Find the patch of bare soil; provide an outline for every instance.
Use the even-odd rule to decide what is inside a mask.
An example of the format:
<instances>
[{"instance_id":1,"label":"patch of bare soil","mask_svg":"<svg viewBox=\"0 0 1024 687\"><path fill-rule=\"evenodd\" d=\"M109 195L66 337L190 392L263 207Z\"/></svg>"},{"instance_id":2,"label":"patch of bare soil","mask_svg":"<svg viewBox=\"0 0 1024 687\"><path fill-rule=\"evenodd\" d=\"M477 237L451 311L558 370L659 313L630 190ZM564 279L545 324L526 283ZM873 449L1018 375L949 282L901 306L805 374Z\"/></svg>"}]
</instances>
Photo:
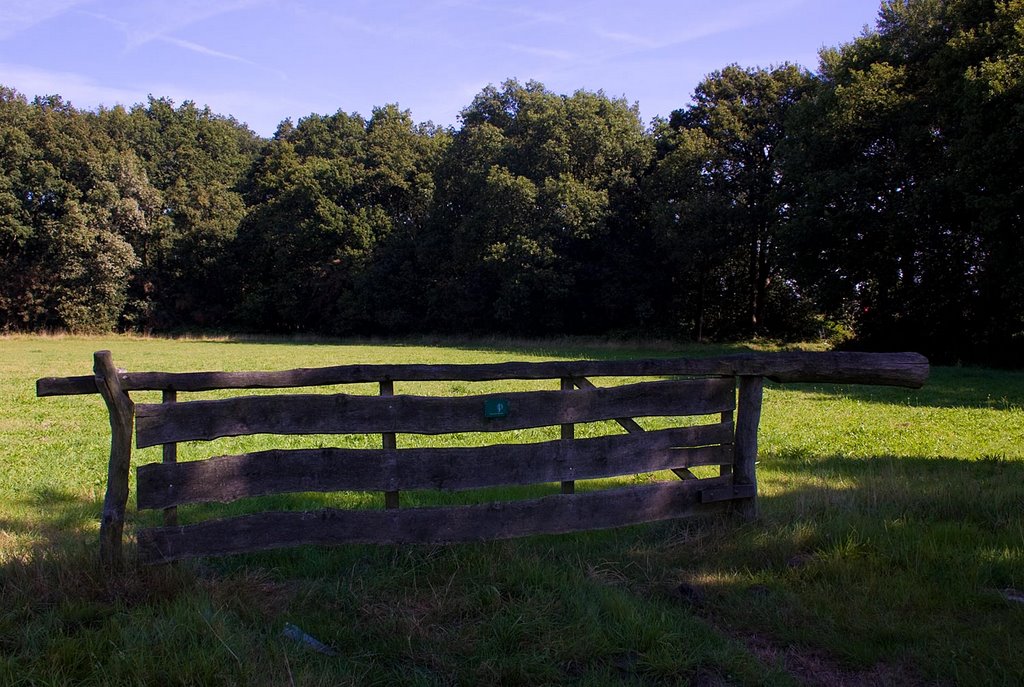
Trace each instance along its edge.
<instances>
[{"instance_id":1,"label":"patch of bare soil","mask_svg":"<svg viewBox=\"0 0 1024 687\"><path fill-rule=\"evenodd\" d=\"M858 670L843 667L837 660L822 651L796 645L783 645L765 637L748 632L738 632L715 622L714 614L706 607L708 591L700 586L683 582L673 590L674 596L693 610L724 634L742 643L765 664L779 666L800 684L811 687L942 687L944 683L930 682L921 677L910 665L880 662L866 670ZM762 593L761 588L751 588L752 593ZM712 681L710 685L718 684Z\"/></svg>"},{"instance_id":2,"label":"patch of bare soil","mask_svg":"<svg viewBox=\"0 0 1024 687\"><path fill-rule=\"evenodd\" d=\"M866 670L854 670L842 667L836 660L817 650L794 646L780 646L765 638L751 634L733 635L766 664L780 664L800 684L812 687L940 687L942 683L928 682L918 675L908 666L898 663L893 664L881 662Z\"/></svg>"}]
</instances>

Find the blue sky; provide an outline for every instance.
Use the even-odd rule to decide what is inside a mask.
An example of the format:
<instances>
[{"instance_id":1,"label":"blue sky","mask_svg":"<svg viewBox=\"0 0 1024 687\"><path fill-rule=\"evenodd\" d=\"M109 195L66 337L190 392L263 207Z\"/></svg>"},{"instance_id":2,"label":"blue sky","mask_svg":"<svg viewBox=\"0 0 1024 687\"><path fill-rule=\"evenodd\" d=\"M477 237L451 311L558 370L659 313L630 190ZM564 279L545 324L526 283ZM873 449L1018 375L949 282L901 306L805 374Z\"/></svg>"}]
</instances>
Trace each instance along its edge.
<instances>
[{"instance_id":1,"label":"blue sky","mask_svg":"<svg viewBox=\"0 0 1024 687\"><path fill-rule=\"evenodd\" d=\"M207 104L217 113L233 115L263 135L270 135L282 119L341 110L369 115L373 107L396 102L417 120L457 126L459 113L484 86L512 78L537 80L558 93L598 89L639 104L644 121L686 105L701 77L726 65L767 66L787 61L815 69L818 49L850 41L877 18L879 0L585 0L514 2L490 0L338 0L0 0L0 82L30 96L58 93L80 108L144 102L148 94Z\"/></svg>"}]
</instances>

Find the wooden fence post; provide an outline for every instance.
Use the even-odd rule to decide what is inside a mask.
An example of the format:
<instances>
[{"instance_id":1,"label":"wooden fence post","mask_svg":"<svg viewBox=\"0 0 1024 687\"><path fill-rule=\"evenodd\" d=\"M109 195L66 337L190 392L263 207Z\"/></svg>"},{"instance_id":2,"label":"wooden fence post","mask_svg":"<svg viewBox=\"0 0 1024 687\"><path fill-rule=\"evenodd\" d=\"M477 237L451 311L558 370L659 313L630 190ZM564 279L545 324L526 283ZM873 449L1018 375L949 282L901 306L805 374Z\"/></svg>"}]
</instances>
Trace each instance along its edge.
<instances>
[{"instance_id":1,"label":"wooden fence post","mask_svg":"<svg viewBox=\"0 0 1024 687\"><path fill-rule=\"evenodd\" d=\"M754 486L754 495L747 499L740 499L735 502L737 512L746 519L752 520L758 516L758 508L756 492L756 466L758 447L757 435L762 403L763 376L739 376L739 396L736 417L733 482L735 486Z\"/></svg>"},{"instance_id":2,"label":"wooden fence post","mask_svg":"<svg viewBox=\"0 0 1024 687\"><path fill-rule=\"evenodd\" d=\"M134 415L134 405L129 396L122 388L119 376L109 351L99 351L94 354L94 372L96 385L107 406L111 429L111 447L108 468L108 477L100 528L100 563L107 568L120 567L123 563L123 531L128 494Z\"/></svg>"},{"instance_id":3,"label":"wooden fence post","mask_svg":"<svg viewBox=\"0 0 1024 687\"><path fill-rule=\"evenodd\" d=\"M163 445L162 452L162 463L177 463L177 443L168 443ZM178 522L177 513L177 508L173 506L163 510L164 526L177 526ZM177 402L177 392L172 389L164 389L162 392L162 403L173 403Z\"/></svg>"},{"instance_id":4,"label":"wooden fence post","mask_svg":"<svg viewBox=\"0 0 1024 687\"><path fill-rule=\"evenodd\" d=\"M561 435L560 437L563 442L570 442L574 440L574 424L570 423L563 423L561 426ZM571 392L575 387L572 378L566 377L562 377L560 383L560 390L563 392ZM573 494L575 491L575 481L571 480L561 481L561 493L566 494Z\"/></svg>"},{"instance_id":5,"label":"wooden fence post","mask_svg":"<svg viewBox=\"0 0 1024 687\"><path fill-rule=\"evenodd\" d=\"M399 491L385 491L385 509L395 509L399 508ZM384 432L382 435L382 449L396 449L397 445L397 440L396 433L392 432ZM394 384L392 379L386 379L379 382L379 395L389 397L394 395Z\"/></svg>"}]
</instances>

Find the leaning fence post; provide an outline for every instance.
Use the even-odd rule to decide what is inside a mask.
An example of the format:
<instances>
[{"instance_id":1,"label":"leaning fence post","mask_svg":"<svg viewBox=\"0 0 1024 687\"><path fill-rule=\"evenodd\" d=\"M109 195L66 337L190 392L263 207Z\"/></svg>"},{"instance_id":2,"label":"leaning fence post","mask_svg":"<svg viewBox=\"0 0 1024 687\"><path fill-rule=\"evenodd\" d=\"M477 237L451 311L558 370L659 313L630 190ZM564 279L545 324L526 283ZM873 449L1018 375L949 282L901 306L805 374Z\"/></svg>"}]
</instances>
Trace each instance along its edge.
<instances>
[{"instance_id":1,"label":"leaning fence post","mask_svg":"<svg viewBox=\"0 0 1024 687\"><path fill-rule=\"evenodd\" d=\"M105 495L100 526L100 557L103 567L120 567L123 563L122 539L129 484L129 475L134 414L134 405L127 393L122 389L120 379L109 351L99 351L94 354L94 372L96 385L107 406L111 429L111 447L108 468L107 489Z\"/></svg>"},{"instance_id":2,"label":"leaning fence post","mask_svg":"<svg viewBox=\"0 0 1024 687\"><path fill-rule=\"evenodd\" d=\"M758 440L757 436L762 404L763 378L759 376L739 376L739 394L735 433L733 486L754 486L754 493L753 497L736 500L736 511L746 519L755 519L758 515L758 508L756 492L756 465L758 449Z\"/></svg>"}]
</instances>

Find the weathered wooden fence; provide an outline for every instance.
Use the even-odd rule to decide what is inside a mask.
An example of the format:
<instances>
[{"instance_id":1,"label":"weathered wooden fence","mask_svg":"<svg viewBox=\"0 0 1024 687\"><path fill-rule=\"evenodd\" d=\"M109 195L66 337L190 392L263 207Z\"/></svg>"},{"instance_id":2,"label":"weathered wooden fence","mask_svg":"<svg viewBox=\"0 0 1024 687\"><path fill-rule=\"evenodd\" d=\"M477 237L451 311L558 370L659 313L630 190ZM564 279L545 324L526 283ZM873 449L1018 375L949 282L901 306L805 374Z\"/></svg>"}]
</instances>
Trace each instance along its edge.
<instances>
[{"instance_id":1,"label":"weathered wooden fence","mask_svg":"<svg viewBox=\"0 0 1024 687\"><path fill-rule=\"evenodd\" d=\"M921 387L928 374L928 361L918 354L814 353L749 354L715 358L446 365L361 365L265 372L129 372L116 370L109 351L96 352L93 376L38 379L38 396L100 393L108 406L112 435L108 480L101 524L100 553L106 565L120 565L134 428L138 448L163 445L163 462L137 467L137 508L164 510L164 526L138 531L138 553L141 563L165 562L195 556L219 555L306 544L463 542L606 528L728 510L753 518L757 512L755 466L763 381L855 383ZM269 494L336 491L382 491L384 510L326 509L310 512L268 512L178 526L177 505L224 501ZM277 449L178 463L177 443L254 434L294 435L357 433L381 435L381 449ZM447 507L399 508L399 492L407 490L453 490L560 482L562 493L528 500ZM398 433L433 435L464 432L493 432L560 425L561 439L537 443L462 447L396 448ZM448 397L395 394L394 382L493 381L510 379L554 381L558 390ZM380 394L279 394L178 402L178 393L215 390L311 387L376 381ZM671 470L679 480L575 493L576 481ZM706 416L703 424L645 431L634 417ZM628 433L577 439L576 424L614 420ZM606 387L595 387L590 377L674 377ZM133 404L129 391L162 390L162 404ZM715 476L696 478L690 467L718 466Z\"/></svg>"}]
</instances>

